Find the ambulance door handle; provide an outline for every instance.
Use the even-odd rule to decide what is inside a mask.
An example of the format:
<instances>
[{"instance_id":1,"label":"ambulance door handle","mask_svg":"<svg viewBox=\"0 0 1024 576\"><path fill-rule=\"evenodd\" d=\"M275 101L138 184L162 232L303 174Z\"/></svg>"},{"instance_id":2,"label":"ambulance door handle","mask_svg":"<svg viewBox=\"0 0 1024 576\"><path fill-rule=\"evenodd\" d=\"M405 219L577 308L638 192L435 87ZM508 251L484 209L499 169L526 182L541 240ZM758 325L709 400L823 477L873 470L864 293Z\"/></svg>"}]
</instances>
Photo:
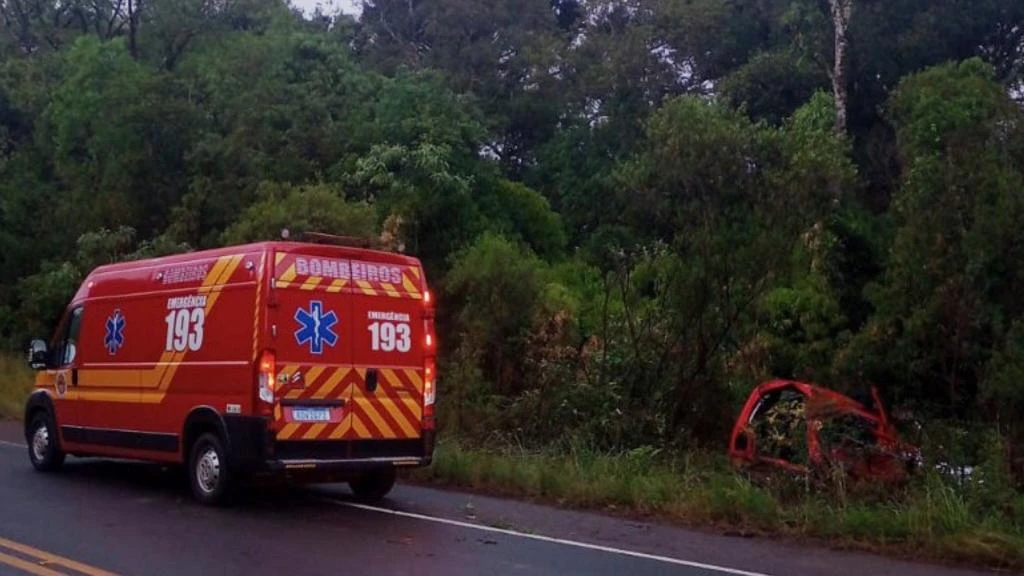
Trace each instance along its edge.
<instances>
[{"instance_id":1,"label":"ambulance door handle","mask_svg":"<svg viewBox=\"0 0 1024 576\"><path fill-rule=\"evenodd\" d=\"M78 369L76 368L72 368L71 370L71 374L72 386L78 386Z\"/></svg>"},{"instance_id":2,"label":"ambulance door handle","mask_svg":"<svg viewBox=\"0 0 1024 576\"><path fill-rule=\"evenodd\" d=\"M377 389L378 379L378 373L376 368L371 368L367 370L366 381L366 388L368 392L373 392Z\"/></svg>"}]
</instances>

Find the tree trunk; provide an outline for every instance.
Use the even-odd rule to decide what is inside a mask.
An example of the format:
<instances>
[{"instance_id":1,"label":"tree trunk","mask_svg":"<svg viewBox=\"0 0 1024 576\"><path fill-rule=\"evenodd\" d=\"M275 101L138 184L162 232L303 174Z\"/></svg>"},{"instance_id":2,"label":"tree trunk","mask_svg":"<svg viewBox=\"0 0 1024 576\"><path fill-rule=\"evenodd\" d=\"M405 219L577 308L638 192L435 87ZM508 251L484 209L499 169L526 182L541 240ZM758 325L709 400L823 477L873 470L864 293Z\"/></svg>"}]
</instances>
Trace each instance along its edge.
<instances>
[{"instance_id":1,"label":"tree trunk","mask_svg":"<svg viewBox=\"0 0 1024 576\"><path fill-rule=\"evenodd\" d=\"M831 10L835 33L834 60L834 68L832 74L833 92L836 112L835 125L836 132L841 135L845 134L847 129L847 55L848 45L847 32L853 8L853 0L830 0Z\"/></svg>"},{"instance_id":2,"label":"tree trunk","mask_svg":"<svg viewBox=\"0 0 1024 576\"><path fill-rule=\"evenodd\" d=\"M138 27L138 14L139 8L138 4L142 0L128 0L127 5L128 13L129 35L129 47L132 58L138 59L137 35Z\"/></svg>"}]
</instances>

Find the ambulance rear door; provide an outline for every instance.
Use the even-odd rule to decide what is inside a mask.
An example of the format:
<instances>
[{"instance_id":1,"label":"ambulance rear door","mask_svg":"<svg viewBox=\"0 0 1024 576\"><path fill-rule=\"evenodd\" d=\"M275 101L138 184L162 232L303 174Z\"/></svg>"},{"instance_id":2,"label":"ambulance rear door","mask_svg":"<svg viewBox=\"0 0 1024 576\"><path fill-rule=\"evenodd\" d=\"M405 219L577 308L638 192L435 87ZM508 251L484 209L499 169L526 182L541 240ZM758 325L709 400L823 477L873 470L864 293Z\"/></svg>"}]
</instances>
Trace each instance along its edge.
<instances>
[{"instance_id":1,"label":"ambulance rear door","mask_svg":"<svg viewBox=\"0 0 1024 576\"><path fill-rule=\"evenodd\" d=\"M275 387L274 428L277 441L307 442L339 440L349 437L351 428L350 402L357 379L353 365L351 282L347 279L350 262L331 247L301 246L302 253L278 251L274 256L275 265L271 291L270 317L273 327L272 345L275 351Z\"/></svg>"}]
</instances>

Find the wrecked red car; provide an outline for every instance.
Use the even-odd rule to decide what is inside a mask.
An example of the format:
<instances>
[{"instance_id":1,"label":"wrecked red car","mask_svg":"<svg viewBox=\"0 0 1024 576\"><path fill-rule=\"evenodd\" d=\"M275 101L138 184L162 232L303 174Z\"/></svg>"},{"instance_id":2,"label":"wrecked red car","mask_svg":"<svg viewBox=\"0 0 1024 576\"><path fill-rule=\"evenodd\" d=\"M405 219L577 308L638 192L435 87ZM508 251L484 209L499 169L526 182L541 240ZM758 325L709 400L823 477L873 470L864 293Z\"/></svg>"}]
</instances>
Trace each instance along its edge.
<instances>
[{"instance_id":1,"label":"wrecked red car","mask_svg":"<svg viewBox=\"0 0 1024 576\"><path fill-rule=\"evenodd\" d=\"M919 460L917 449L904 442L883 407L876 389L872 388L870 407L847 396L816 385L790 380L773 380L759 385L750 395L734 427L730 441L729 454L734 464L743 468L767 466L803 474L813 472L840 469L856 479L886 482L899 482L907 478Z\"/></svg>"}]
</instances>

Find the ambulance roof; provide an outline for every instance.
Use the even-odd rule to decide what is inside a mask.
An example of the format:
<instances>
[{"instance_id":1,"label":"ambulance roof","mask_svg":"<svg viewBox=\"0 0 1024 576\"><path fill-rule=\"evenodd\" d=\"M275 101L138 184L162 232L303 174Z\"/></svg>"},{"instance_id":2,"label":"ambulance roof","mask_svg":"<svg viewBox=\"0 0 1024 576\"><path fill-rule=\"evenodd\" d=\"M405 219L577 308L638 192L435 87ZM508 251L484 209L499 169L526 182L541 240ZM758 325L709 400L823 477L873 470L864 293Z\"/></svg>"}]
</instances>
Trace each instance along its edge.
<instances>
[{"instance_id":1,"label":"ambulance roof","mask_svg":"<svg viewBox=\"0 0 1024 576\"><path fill-rule=\"evenodd\" d=\"M75 297L76 301L88 297L91 290L97 282L105 283L118 277L136 275L145 270L151 270L203 260L212 259L239 254L262 254L270 252L290 254L299 254L357 260L385 264L413 266L419 267L420 263L417 258L400 254L378 250L341 245L287 241L269 241L202 250L151 258L113 263L100 266L91 271L83 282ZM123 289L114 289L118 292L129 293L133 291L126 282Z\"/></svg>"}]
</instances>

